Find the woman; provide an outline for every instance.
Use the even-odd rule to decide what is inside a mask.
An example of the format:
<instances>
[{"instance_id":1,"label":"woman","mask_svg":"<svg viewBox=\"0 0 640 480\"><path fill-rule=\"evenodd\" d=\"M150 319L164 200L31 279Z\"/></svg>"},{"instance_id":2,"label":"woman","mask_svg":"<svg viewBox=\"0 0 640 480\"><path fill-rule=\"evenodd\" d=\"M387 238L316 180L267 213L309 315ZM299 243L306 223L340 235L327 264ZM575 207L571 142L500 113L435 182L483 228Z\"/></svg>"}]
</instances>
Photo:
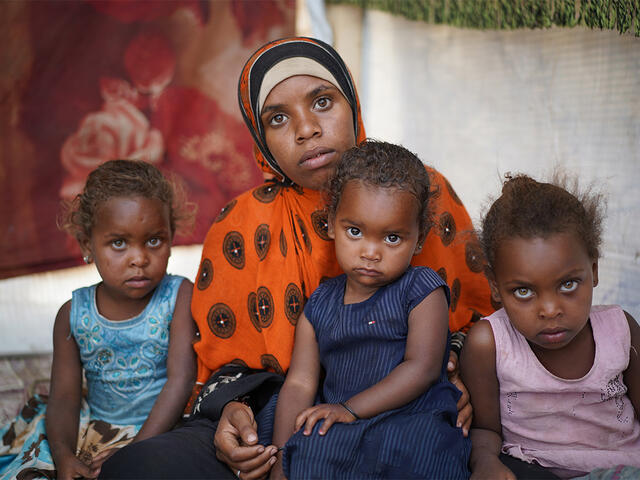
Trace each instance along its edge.
<instances>
[{"instance_id":1,"label":"woman","mask_svg":"<svg viewBox=\"0 0 640 480\"><path fill-rule=\"evenodd\" d=\"M271 432L256 432L254 414L265 416L273 415L273 396L289 366L295 325L305 300L324 278L341 274L328 233L321 190L342 153L365 138L358 98L349 71L335 50L317 39L291 38L271 42L257 51L246 63L239 82L239 101L244 119L255 140L256 161L274 179L236 198L223 209L207 234L192 302L192 312L202 335L195 347L198 357L198 381L205 384L194 408L194 415L183 427L117 453L103 468L103 478L179 478L218 477L234 473L243 479L266 476L275 459L276 448L270 445ZM412 264L431 266L448 283L452 291L450 319L451 331L465 330L474 319L492 311L487 283L482 273L482 259L467 212L446 179L436 171L428 168L439 191L434 214L439 223L430 229L421 254L414 257ZM471 412L466 391L459 404L459 425L468 430ZM457 355L453 353L451 368L457 365ZM215 447L210 443L215 431ZM228 468L215 460L216 455Z\"/></svg>"}]
</instances>

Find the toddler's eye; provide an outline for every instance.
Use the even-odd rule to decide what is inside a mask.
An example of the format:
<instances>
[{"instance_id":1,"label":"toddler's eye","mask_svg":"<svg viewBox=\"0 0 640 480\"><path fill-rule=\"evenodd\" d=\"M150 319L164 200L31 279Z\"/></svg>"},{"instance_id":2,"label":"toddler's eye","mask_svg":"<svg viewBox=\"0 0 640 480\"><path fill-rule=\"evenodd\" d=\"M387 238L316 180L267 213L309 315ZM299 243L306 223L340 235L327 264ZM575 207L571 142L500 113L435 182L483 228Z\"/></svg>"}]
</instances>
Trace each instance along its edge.
<instances>
[{"instance_id":1,"label":"toddler's eye","mask_svg":"<svg viewBox=\"0 0 640 480\"><path fill-rule=\"evenodd\" d=\"M348 227L346 231L347 231L348 236L352 237L353 238L358 238L362 236L362 234L359 228L355 227Z\"/></svg>"},{"instance_id":2,"label":"toddler's eye","mask_svg":"<svg viewBox=\"0 0 640 480\"><path fill-rule=\"evenodd\" d=\"M560 291L565 292L571 292L576 290L578 286L578 282L574 280L570 280L563 282L560 287Z\"/></svg>"},{"instance_id":3,"label":"toddler's eye","mask_svg":"<svg viewBox=\"0 0 640 480\"><path fill-rule=\"evenodd\" d=\"M331 104L331 99L327 97L322 97L318 99L317 99L315 103L315 106L322 110L329 108Z\"/></svg>"},{"instance_id":4,"label":"toddler's eye","mask_svg":"<svg viewBox=\"0 0 640 480\"><path fill-rule=\"evenodd\" d=\"M396 245L400 243L400 239L401 240L399 236L395 234L390 234L386 236L385 241L390 244L392 245Z\"/></svg>"},{"instance_id":5,"label":"toddler's eye","mask_svg":"<svg viewBox=\"0 0 640 480\"><path fill-rule=\"evenodd\" d=\"M161 245L162 244L162 240L161 239L157 237L154 237L150 239L147 242L150 247L157 247Z\"/></svg>"},{"instance_id":6,"label":"toddler's eye","mask_svg":"<svg viewBox=\"0 0 640 480\"><path fill-rule=\"evenodd\" d=\"M519 299L525 299L529 298L533 296L533 291L530 289L526 287L519 287L514 290L514 296Z\"/></svg>"},{"instance_id":7,"label":"toddler's eye","mask_svg":"<svg viewBox=\"0 0 640 480\"><path fill-rule=\"evenodd\" d=\"M117 250L121 250L125 248L126 246L126 244L124 240L120 239L116 239L111 242L112 247Z\"/></svg>"}]
</instances>

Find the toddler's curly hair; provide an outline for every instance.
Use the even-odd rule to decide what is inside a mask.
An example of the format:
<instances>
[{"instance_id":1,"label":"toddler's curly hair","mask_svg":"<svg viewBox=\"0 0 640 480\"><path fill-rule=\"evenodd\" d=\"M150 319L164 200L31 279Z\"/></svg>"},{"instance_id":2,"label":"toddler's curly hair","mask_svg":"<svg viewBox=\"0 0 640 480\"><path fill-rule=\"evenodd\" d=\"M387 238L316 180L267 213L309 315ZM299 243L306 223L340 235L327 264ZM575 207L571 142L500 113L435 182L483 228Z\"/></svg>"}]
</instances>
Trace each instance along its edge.
<instances>
[{"instance_id":1,"label":"toddler's curly hair","mask_svg":"<svg viewBox=\"0 0 640 480\"><path fill-rule=\"evenodd\" d=\"M421 160L413 153L401 146L371 139L366 139L358 145L346 151L337 163L335 172L329 181L325 194L328 214L330 218L335 216L343 190L349 181L359 181L371 186L396 189L406 191L415 196L419 209L419 229L422 237L430 228L434 219L430 201L437 193L437 189L432 184L430 177Z\"/></svg>"}]
</instances>

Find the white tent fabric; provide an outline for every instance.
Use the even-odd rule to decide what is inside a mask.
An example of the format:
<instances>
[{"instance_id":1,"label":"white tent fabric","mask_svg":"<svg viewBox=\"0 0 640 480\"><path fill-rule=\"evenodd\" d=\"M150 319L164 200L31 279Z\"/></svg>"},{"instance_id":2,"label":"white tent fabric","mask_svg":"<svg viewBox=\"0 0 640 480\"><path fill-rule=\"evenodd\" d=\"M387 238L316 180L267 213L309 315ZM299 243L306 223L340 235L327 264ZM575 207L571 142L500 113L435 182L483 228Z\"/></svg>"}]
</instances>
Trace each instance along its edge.
<instances>
[{"instance_id":1,"label":"white tent fabric","mask_svg":"<svg viewBox=\"0 0 640 480\"><path fill-rule=\"evenodd\" d=\"M545 180L557 166L570 175L577 175L582 185L592 185L607 195L608 205L602 258L599 263L600 284L594 291L594 303L619 304L640 320L640 164L640 38L611 31L554 28L547 30L483 31L431 25L376 11L366 11L363 18L360 94L368 136L404 145L447 176L468 209L476 225L491 196L499 195L502 176L507 172L523 172Z\"/></svg>"}]
</instances>

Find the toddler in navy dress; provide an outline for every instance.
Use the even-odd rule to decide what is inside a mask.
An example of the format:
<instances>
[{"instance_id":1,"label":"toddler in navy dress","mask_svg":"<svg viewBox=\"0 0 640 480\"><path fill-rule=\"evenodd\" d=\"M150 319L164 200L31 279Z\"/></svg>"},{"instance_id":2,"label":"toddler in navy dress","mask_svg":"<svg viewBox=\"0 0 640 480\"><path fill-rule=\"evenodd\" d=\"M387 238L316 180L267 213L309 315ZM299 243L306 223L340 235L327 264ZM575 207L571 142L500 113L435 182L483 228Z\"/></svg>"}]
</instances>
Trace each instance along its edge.
<instances>
[{"instance_id":1,"label":"toddler in navy dress","mask_svg":"<svg viewBox=\"0 0 640 480\"><path fill-rule=\"evenodd\" d=\"M278 399L274 429L273 444L282 447L270 478L467 478L470 443L456 426L458 391L447 379L449 290L445 282L431 268L410 266L413 255L419 252L430 225L429 200L434 193L424 166L416 156L402 147L381 142L367 141L345 152L328 189L329 234L335 241L336 255L344 274L321 283L309 299L297 323L294 350L290 368Z\"/></svg>"}]
</instances>

